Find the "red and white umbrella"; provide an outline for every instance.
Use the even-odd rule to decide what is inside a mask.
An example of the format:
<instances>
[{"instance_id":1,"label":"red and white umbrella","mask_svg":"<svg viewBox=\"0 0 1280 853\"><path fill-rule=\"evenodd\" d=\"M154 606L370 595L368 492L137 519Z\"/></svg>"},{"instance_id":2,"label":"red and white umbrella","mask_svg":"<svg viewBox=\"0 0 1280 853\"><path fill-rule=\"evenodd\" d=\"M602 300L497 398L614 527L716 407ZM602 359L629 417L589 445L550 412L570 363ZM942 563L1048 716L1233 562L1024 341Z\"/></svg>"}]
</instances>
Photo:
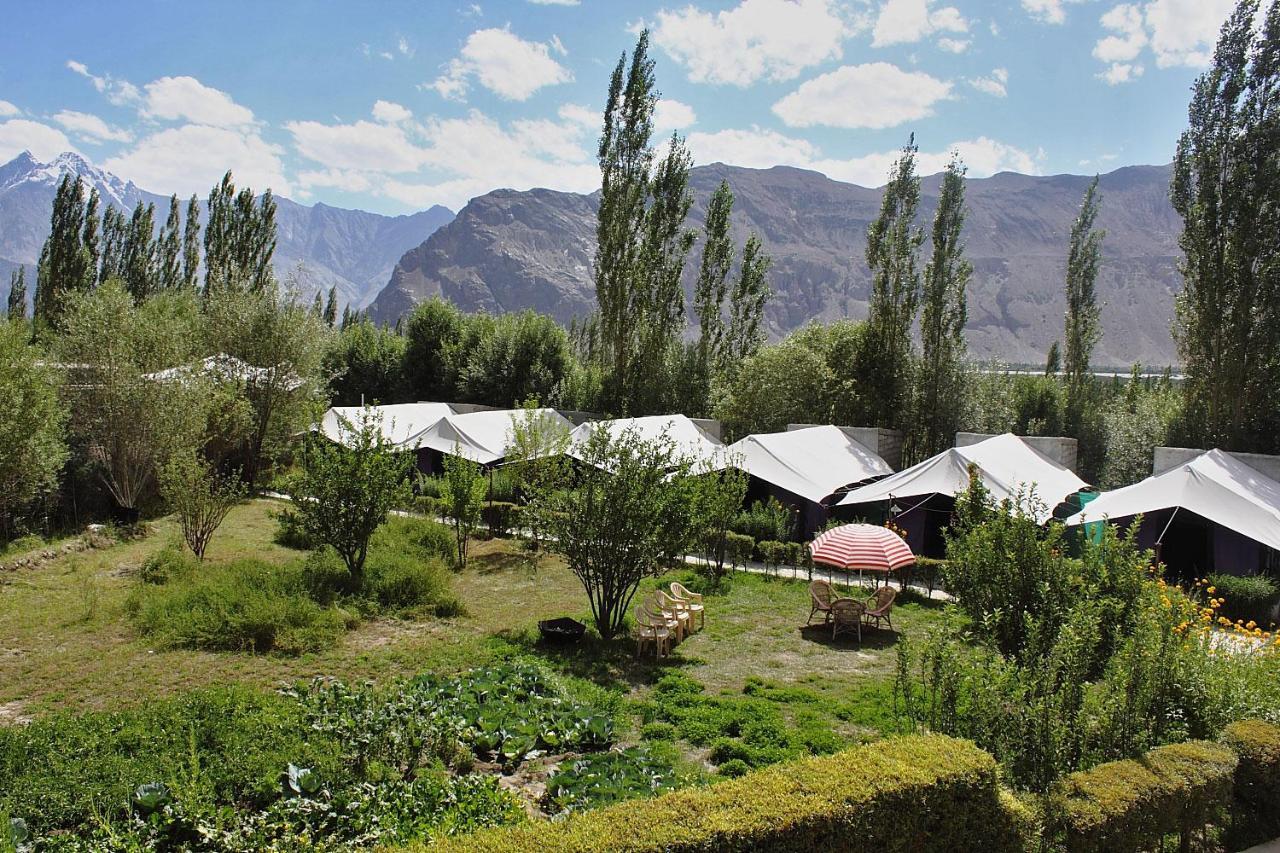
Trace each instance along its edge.
<instances>
[{"instance_id":1,"label":"red and white umbrella","mask_svg":"<svg viewBox=\"0 0 1280 853\"><path fill-rule=\"evenodd\" d=\"M905 541L899 536L887 528L869 524L848 524L825 531L816 537L809 545L814 562L821 563L845 570L890 571L908 566L915 562L915 556Z\"/></svg>"}]
</instances>

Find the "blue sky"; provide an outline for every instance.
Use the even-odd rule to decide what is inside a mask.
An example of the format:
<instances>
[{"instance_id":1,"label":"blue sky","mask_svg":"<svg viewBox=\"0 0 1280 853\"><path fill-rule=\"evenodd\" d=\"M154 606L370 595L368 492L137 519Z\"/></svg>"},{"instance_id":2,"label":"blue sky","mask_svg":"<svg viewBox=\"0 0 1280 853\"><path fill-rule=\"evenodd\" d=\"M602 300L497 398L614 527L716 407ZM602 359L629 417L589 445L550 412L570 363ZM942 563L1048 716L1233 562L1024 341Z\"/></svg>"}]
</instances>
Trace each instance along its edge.
<instances>
[{"instance_id":1,"label":"blue sky","mask_svg":"<svg viewBox=\"0 0 1280 853\"><path fill-rule=\"evenodd\" d=\"M593 154L607 75L641 24L652 30L661 102L657 124L686 134L697 163L721 161L747 166L796 165L865 185L879 185L896 148L915 132L925 172L938 170L952 147L958 148L975 177L1002 170L1041 173L1108 171L1121 165L1168 162L1185 119L1189 85L1202 67L1233 0L756 0L423 2L127 2L14 3L6 12L7 49L0 57L0 161L28 148L42 160L68 148L151 191L204 194L227 167L245 184L302 200L399 214L439 203L458 210L468 198L500 186L591 190L599 182Z\"/></svg>"}]
</instances>

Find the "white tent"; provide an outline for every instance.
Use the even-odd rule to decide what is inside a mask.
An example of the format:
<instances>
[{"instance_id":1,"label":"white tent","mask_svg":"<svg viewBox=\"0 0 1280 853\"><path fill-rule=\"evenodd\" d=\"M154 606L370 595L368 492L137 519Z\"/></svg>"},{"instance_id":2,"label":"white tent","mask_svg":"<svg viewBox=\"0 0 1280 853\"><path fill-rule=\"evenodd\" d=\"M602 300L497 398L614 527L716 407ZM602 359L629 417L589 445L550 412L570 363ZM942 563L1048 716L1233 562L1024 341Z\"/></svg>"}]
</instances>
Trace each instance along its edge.
<instances>
[{"instance_id":1,"label":"white tent","mask_svg":"<svg viewBox=\"0 0 1280 853\"><path fill-rule=\"evenodd\" d=\"M381 429L384 439L400 449L410 450L416 446L410 439L436 423L442 418L453 414L453 408L447 403L422 402L368 407L381 416ZM362 416L363 407L357 406L331 407L325 413L319 425L319 431L334 442L343 441L343 434L357 427Z\"/></svg>"},{"instance_id":2,"label":"white tent","mask_svg":"<svg viewBox=\"0 0 1280 853\"><path fill-rule=\"evenodd\" d=\"M580 449L596 429L606 429L613 438L631 429L643 440L650 441L664 435L674 443L676 455L692 459L696 465L704 465L716 470L724 467L723 453L725 447L709 435L690 418L677 414L585 422L572 430L569 454L575 458L581 460Z\"/></svg>"},{"instance_id":3,"label":"white tent","mask_svg":"<svg viewBox=\"0 0 1280 853\"><path fill-rule=\"evenodd\" d=\"M459 455L484 465L502 460L509 451L514 419L524 418L528 409L506 409L447 415L409 439L420 447L435 450L448 455ZM543 408L534 410L544 423L560 425L567 434L572 428L572 423L553 409Z\"/></svg>"},{"instance_id":4,"label":"white tent","mask_svg":"<svg viewBox=\"0 0 1280 853\"><path fill-rule=\"evenodd\" d=\"M828 425L811 427L784 432L749 435L728 447L726 453L730 464L761 480L812 502L819 503L840 488L892 474L892 468L880 457L837 427Z\"/></svg>"},{"instance_id":5,"label":"white tent","mask_svg":"<svg viewBox=\"0 0 1280 853\"><path fill-rule=\"evenodd\" d=\"M1086 483L1068 469L1041 453L1013 434L1006 433L963 447L950 449L889 477L850 491L840 502L841 506L876 502L894 499L922 498L934 495L956 496L967 490L969 479L968 471L970 464L975 464L985 486L996 500L1016 497L1017 493L1034 487L1036 496L1044 505L1040 513L1040 521L1048 520L1054 507L1069 495L1087 487Z\"/></svg>"},{"instance_id":6,"label":"white tent","mask_svg":"<svg viewBox=\"0 0 1280 853\"><path fill-rule=\"evenodd\" d=\"M1068 526L1106 519L1121 519L1168 509L1184 509L1274 549L1280 549L1280 483L1224 452L1214 449L1171 469L1132 485L1103 493L1081 511L1065 520Z\"/></svg>"}]
</instances>

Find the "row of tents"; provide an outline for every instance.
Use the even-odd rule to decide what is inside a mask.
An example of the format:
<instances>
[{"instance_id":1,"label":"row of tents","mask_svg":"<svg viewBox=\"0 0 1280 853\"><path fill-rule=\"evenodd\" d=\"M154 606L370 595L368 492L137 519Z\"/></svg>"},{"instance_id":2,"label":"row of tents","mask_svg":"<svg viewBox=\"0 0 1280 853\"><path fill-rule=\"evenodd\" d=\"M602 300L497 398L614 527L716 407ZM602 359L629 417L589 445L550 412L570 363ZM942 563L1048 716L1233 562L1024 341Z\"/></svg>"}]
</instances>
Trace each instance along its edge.
<instances>
[{"instance_id":1,"label":"row of tents","mask_svg":"<svg viewBox=\"0 0 1280 853\"><path fill-rule=\"evenodd\" d=\"M1095 535L1097 525L1105 521L1126 525L1141 515L1140 545L1153 548L1173 572L1195 577L1213 570L1245 574L1280 567L1280 482L1230 454L1213 449L1133 485L1100 494L1071 470L1016 435L1004 434L948 450L897 472L879 455L837 426L806 426L782 432L750 435L727 446L699 422L679 414L575 423L554 409L539 409L536 416L569 432L571 456L594 429L633 430L648 439L666 434L680 454L694 460L705 471L734 466L750 476L747 503L772 497L796 511L797 534L808 537L832 518L880 523L890 519L903 530L915 554L942 557L945 546L943 531L951 522L956 499L968 486L971 467L995 500L1025 500L1034 492L1032 510L1043 523L1053 516ZM397 448L416 452L420 471L437 472L444 455L457 453L485 466L501 465L511 449L513 418L524 416L524 410L468 410L444 402L379 406L384 437ZM341 441L345 423L359 418L359 407L331 408L317 427L332 440Z\"/></svg>"}]
</instances>

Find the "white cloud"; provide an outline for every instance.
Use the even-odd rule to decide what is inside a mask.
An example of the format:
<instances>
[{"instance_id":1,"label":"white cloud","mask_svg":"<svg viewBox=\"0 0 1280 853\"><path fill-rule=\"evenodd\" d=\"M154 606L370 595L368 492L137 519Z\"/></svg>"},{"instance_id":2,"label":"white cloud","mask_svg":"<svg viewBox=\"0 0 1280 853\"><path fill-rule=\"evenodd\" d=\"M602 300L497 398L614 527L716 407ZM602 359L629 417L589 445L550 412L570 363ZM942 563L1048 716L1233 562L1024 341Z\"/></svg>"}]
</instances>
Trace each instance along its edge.
<instances>
[{"instance_id":1,"label":"white cloud","mask_svg":"<svg viewBox=\"0 0 1280 853\"><path fill-rule=\"evenodd\" d=\"M412 111L400 104L379 99L376 101L372 109L372 114L376 121L388 123L396 123L408 120L412 117Z\"/></svg>"},{"instance_id":2,"label":"white cloud","mask_svg":"<svg viewBox=\"0 0 1280 853\"><path fill-rule=\"evenodd\" d=\"M728 129L715 132L697 132L689 134L688 145L697 162L703 163L720 162L751 168L767 168L777 165L789 165L806 167L819 157L819 151L807 140L789 137L775 131L754 126L749 129Z\"/></svg>"},{"instance_id":3,"label":"white cloud","mask_svg":"<svg viewBox=\"0 0 1280 853\"><path fill-rule=\"evenodd\" d=\"M236 102L225 92L205 85L195 78L188 76L162 77L145 85L146 99L142 112L149 118L174 121L184 120L200 125L229 128L246 126L252 123L254 117L252 111Z\"/></svg>"},{"instance_id":4,"label":"white cloud","mask_svg":"<svg viewBox=\"0 0 1280 853\"><path fill-rule=\"evenodd\" d=\"M23 119L13 119L0 123L0 162L7 162L25 150L29 151L37 160L48 162L64 151L77 151L62 131L42 123Z\"/></svg>"},{"instance_id":5,"label":"white cloud","mask_svg":"<svg viewBox=\"0 0 1280 853\"><path fill-rule=\"evenodd\" d=\"M580 0L529 0L529 2L535 5L576 6L580 4Z\"/></svg>"},{"instance_id":6,"label":"white cloud","mask_svg":"<svg viewBox=\"0 0 1280 853\"><path fill-rule=\"evenodd\" d=\"M602 128L602 113L593 109L577 104L568 103L560 106L557 113L560 118L569 123L579 126L585 130L589 130L597 132Z\"/></svg>"},{"instance_id":7,"label":"white cloud","mask_svg":"<svg viewBox=\"0 0 1280 853\"><path fill-rule=\"evenodd\" d=\"M411 58L415 55L415 50L404 36L400 36L397 41L397 49L400 55Z\"/></svg>"},{"instance_id":8,"label":"white cloud","mask_svg":"<svg viewBox=\"0 0 1280 853\"><path fill-rule=\"evenodd\" d=\"M937 32L963 33L968 31L968 24L958 10L950 6L932 9L933 0L887 0L881 7L874 26L872 46L878 47L917 42Z\"/></svg>"},{"instance_id":9,"label":"white cloud","mask_svg":"<svg viewBox=\"0 0 1280 853\"><path fill-rule=\"evenodd\" d=\"M1106 34L1096 42L1093 51L1094 57L1107 64L1107 68L1096 76L1112 85L1132 81L1143 74L1143 65L1138 62L1144 51L1149 49L1158 68L1180 67L1203 67L1209 63L1221 24L1236 6L1234 0L1150 0L1144 3L1120 3L1101 15L1100 22Z\"/></svg>"},{"instance_id":10,"label":"white cloud","mask_svg":"<svg viewBox=\"0 0 1280 853\"><path fill-rule=\"evenodd\" d=\"M232 169L237 186L249 186L259 193L269 188L277 194L290 195L290 183L285 177L281 157L283 149L262 139L257 133L244 130L191 124L162 130L143 138L130 150L103 163L104 168L147 189L186 196L192 193L203 194L220 179L227 169Z\"/></svg>"},{"instance_id":11,"label":"white cloud","mask_svg":"<svg viewBox=\"0 0 1280 853\"><path fill-rule=\"evenodd\" d=\"M295 121L286 123L285 128L292 134L295 147L303 156L331 169L396 173L413 172L425 163L424 152L408 138L404 129L400 126L360 120L350 124L328 125L313 121Z\"/></svg>"},{"instance_id":12,"label":"white cloud","mask_svg":"<svg viewBox=\"0 0 1280 853\"><path fill-rule=\"evenodd\" d=\"M950 96L952 84L921 72L907 72L889 63L878 62L861 65L845 66L807 81L775 104L772 110L791 127L830 126L834 127L884 129L932 115L934 104Z\"/></svg>"},{"instance_id":13,"label":"white cloud","mask_svg":"<svg viewBox=\"0 0 1280 853\"><path fill-rule=\"evenodd\" d=\"M96 115L70 110L62 110L52 117L57 124L81 138L91 142L102 142L106 141L127 142L133 140L133 134L126 129L113 127Z\"/></svg>"},{"instance_id":14,"label":"white cloud","mask_svg":"<svg viewBox=\"0 0 1280 853\"><path fill-rule=\"evenodd\" d=\"M937 40L937 45L940 49L957 54L965 52L971 46L972 41L968 39L958 39L947 37L942 37Z\"/></svg>"},{"instance_id":15,"label":"white cloud","mask_svg":"<svg viewBox=\"0 0 1280 853\"><path fill-rule=\"evenodd\" d=\"M655 108L653 121L655 130L659 132L668 132L674 130L684 130L696 123L697 119L694 109L689 105L676 100L661 98Z\"/></svg>"},{"instance_id":16,"label":"white cloud","mask_svg":"<svg viewBox=\"0 0 1280 853\"><path fill-rule=\"evenodd\" d=\"M373 186L368 176L362 173L349 170L328 169L305 171L298 174L298 182L301 187L306 188L324 187L337 189L346 192L365 192L371 190Z\"/></svg>"},{"instance_id":17,"label":"white cloud","mask_svg":"<svg viewBox=\"0 0 1280 853\"><path fill-rule=\"evenodd\" d=\"M109 75L99 76L92 74L85 64L75 60L67 60L66 67L70 70L90 80L97 91L105 95L108 101L114 105L120 106L136 104L141 100L141 92L135 85L127 81L115 79Z\"/></svg>"},{"instance_id":18,"label":"white cloud","mask_svg":"<svg viewBox=\"0 0 1280 853\"><path fill-rule=\"evenodd\" d=\"M541 87L572 81L572 74L550 56L553 45L521 39L507 29L490 28L476 31L469 36L459 56L449 63L444 74L428 86L447 99L464 100L471 77L504 100L525 101Z\"/></svg>"},{"instance_id":19,"label":"white cloud","mask_svg":"<svg viewBox=\"0 0 1280 853\"><path fill-rule=\"evenodd\" d=\"M995 68L988 77L971 78L967 81L977 90L1001 98L1006 97L1007 93L1008 71L1004 68Z\"/></svg>"},{"instance_id":20,"label":"white cloud","mask_svg":"<svg viewBox=\"0 0 1280 853\"><path fill-rule=\"evenodd\" d=\"M1065 24L1066 16L1065 4L1078 3L1085 2L1085 0L1021 0L1022 6L1029 15L1040 22L1052 24Z\"/></svg>"},{"instance_id":21,"label":"white cloud","mask_svg":"<svg viewBox=\"0 0 1280 853\"><path fill-rule=\"evenodd\" d=\"M15 105L8 101L0 100L0 117L9 117L21 114L21 110Z\"/></svg>"},{"instance_id":22,"label":"white cloud","mask_svg":"<svg viewBox=\"0 0 1280 853\"><path fill-rule=\"evenodd\" d=\"M679 10L660 10L651 29L654 43L687 69L689 79L696 82L745 86L762 79L780 81L793 79L807 68L841 56L841 44L856 31L856 25L844 19L833 0L743 0L736 7L713 14L691 5Z\"/></svg>"}]
</instances>

